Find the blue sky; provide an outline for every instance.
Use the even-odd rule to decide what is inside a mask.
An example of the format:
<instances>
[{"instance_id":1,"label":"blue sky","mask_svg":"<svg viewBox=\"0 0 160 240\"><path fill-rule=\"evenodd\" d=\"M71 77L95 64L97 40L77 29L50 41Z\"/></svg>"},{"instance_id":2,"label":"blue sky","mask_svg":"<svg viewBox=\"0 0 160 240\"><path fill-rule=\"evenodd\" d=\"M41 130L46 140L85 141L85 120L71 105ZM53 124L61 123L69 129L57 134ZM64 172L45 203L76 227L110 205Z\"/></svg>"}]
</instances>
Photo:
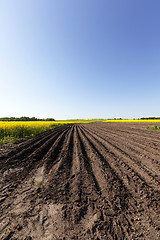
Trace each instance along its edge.
<instances>
[{"instance_id":1,"label":"blue sky","mask_svg":"<svg viewBox=\"0 0 160 240\"><path fill-rule=\"evenodd\" d=\"M59 119L84 118L112 118L116 117L131 118L154 116L160 116L160 18L160 0L58 0L0 0L0 117L9 116L21 117L19 116L52 117Z\"/></svg>"}]
</instances>

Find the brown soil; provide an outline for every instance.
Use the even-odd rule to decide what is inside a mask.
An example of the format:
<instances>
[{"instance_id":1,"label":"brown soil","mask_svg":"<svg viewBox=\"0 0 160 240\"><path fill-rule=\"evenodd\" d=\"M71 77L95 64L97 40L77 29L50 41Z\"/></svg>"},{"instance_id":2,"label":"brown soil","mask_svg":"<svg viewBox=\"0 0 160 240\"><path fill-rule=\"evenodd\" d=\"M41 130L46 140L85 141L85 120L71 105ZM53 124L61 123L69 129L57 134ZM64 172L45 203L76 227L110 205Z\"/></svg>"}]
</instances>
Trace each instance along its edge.
<instances>
[{"instance_id":1,"label":"brown soil","mask_svg":"<svg viewBox=\"0 0 160 240\"><path fill-rule=\"evenodd\" d=\"M15 239L22 240L33 239L38 240L43 239L48 240L61 239L65 240L76 239L82 240L86 239L95 240L101 239L105 240L110 239L141 239L156 240L160 239L160 132L144 128L149 124L135 123L96 123L92 124L67 125L39 135L32 139L27 140L18 144L11 145L7 148L1 146L0 161L0 239L4 240Z\"/></svg>"}]
</instances>

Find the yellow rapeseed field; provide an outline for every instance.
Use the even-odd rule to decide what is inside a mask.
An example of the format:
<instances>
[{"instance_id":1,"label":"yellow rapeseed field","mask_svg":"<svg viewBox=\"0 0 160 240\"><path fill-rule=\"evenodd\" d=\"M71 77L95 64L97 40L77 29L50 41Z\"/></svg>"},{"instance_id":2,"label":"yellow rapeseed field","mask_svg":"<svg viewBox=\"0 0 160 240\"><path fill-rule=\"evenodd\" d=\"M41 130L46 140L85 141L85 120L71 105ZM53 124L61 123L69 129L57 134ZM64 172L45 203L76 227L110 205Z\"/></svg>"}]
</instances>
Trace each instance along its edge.
<instances>
[{"instance_id":1,"label":"yellow rapeseed field","mask_svg":"<svg viewBox=\"0 0 160 240\"><path fill-rule=\"evenodd\" d=\"M92 123L99 122L134 122L132 123L137 122L141 123L139 122L153 123L160 122L160 119L76 119L78 120L74 119L76 120L72 119L74 120L59 120L55 122L64 123L70 123L68 124L76 123L90 123L94 122Z\"/></svg>"},{"instance_id":2,"label":"yellow rapeseed field","mask_svg":"<svg viewBox=\"0 0 160 240\"><path fill-rule=\"evenodd\" d=\"M110 120L105 120L102 122L134 122L132 123L136 122L140 122L139 123L141 122L152 123L160 122L160 119L145 119L147 120L143 119L110 119L112 120L108 119Z\"/></svg>"},{"instance_id":3,"label":"yellow rapeseed field","mask_svg":"<svg viewBox=\"0 0 160 240\"><path fill-rule=\"evenodd\" d=\"M64 125L64 123L63 122L59 123L60 122L44 121L0 121L0 142L5 142L18 140L20 138L28 137L33 136L36 134L52 129L59 126Z\"/></svg>"},{"instance_id":4,"label":"yellow rapeseed field","mask_svg":"<svg viewBox=\"0 0 160 240\"><path fill-rule=\"evenodd\" d=\"M139 120L123 119L107 119L109 120L101 119L80 119L74 120L67 120L47 121L0 121L0 143L9 142L17 140L21 138L27 137L31 137L42 132L46 131L65 124L83 123L102 122L154 122L152 123L160 122L160 119Z\"/></svg>"}]
</instances>

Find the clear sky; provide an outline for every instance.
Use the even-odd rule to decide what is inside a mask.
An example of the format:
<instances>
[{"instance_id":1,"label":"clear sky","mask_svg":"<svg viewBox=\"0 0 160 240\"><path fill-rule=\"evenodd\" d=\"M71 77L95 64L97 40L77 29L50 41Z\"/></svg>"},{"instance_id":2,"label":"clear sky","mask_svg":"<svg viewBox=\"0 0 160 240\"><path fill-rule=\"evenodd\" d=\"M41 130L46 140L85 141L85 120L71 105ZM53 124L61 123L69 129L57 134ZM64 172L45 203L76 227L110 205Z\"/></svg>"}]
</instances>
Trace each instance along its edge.
<instances>
[{"instance_id":1,"label":"clear sky","mask_svg":"<svg viewBox=\"0 0 160 240\"><path fill-rule=\"evenodd\" d=\"M134 118L152 116L160 116L160 0L154 0L13 0L0 0L0 117L11 116L19 117L24 116L45 118L50 117L57 119L86 118L112 118L116 117L129 118Z\"/></svg>"}]
</instances>

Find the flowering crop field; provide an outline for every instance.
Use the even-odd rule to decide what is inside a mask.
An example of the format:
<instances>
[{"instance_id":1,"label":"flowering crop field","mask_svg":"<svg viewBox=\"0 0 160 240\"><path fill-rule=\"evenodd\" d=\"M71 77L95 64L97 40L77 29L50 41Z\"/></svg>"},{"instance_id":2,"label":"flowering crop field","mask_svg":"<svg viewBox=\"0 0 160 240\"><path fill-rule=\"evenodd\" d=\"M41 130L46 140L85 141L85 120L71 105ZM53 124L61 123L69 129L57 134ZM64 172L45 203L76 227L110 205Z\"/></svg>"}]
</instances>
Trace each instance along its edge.
<instances>
[{"instance_id":1,"label":"flowering crop field","mask_svg":"<svg viewBox=\"0 0 160 240\"><path fill-rule=\"evenodd\" d=\"M63 125L67 123L60 122L44 121L4 121L0 121L0 143L8 142L12 142L17 140L21 138L27 137L31 137L42 132L52 129L56 127Z\"/></svg>"},{"instance_id":2,"label":"flowering crop field","mask_svg":"<svg viewBox=\"0 0 160 240\"><path fill-rule=\"evenodd\" d=\"M150 122L154 123L156 122L160 122L160 119L152 120L145 120L117 119L76 119L67 120L47 121L0 121L0 143L11 142L13 142L26 137L31 137L35 136L35 135L54 128L57 127L61 126L65 124L85 123L105 122L146 122Z\"/></svg>"},{"instance_id":3,"label":"flowering crop field","mask_svg":"<svg viewBox=\"0 0 160 240\"><path fill-rule=\"evenodd\" d=\"M65 123L70 123L70 124L74 123L72 124L77 123L89 123L104 122L118 122L116 123L120 122L125 123L125 122L127 123L128 122L135 123L139 122L137 123L160 123L160 119L72 119L74 120L70 119L72 120L59 120L54 122Z\"/></svg>"}]
</instances>

